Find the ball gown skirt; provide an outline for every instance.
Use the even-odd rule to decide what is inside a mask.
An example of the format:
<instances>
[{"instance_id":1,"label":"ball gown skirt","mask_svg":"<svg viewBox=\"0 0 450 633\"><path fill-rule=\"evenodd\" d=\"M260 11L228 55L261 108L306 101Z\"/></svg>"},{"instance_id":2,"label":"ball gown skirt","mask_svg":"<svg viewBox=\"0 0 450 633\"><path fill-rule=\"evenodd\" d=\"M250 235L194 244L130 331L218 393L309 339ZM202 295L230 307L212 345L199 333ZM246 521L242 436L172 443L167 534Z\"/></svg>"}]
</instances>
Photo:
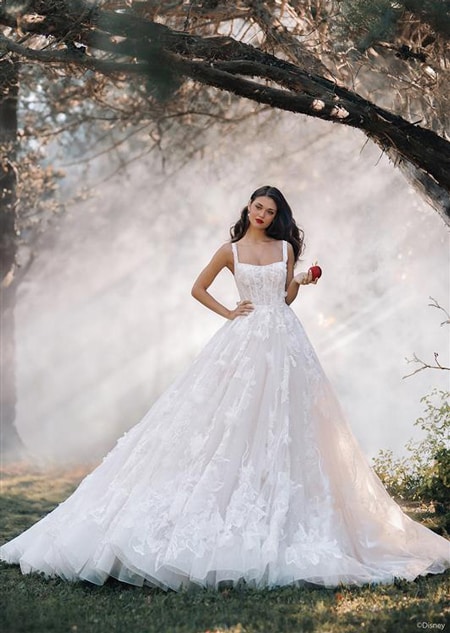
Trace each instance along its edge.
<instances>
[{"instance_id":1,"label":"ball gown skirt","mask_svg":"<svg viewBox=\"0 0 450 633\"><path fill-rule=\"evenodd\" d=\"M128 583L178 590L194 585L217 587L221 581L265 587L310 583L330 587L343 584L390 583L396 578L411 580L422 574L442 572L450 566L450 542L409 518L387 493L355 439L301 323L285 301L287 247L283 241L283 260L261 267L240 262L234 244L235 278L241 299L251 299L256 309L248 316L225 322L190 367L163 393L139 423L121 437L99 466L82 481L72 495L36 524L0 548L0 560L21 565L22 573L43 572L47 577L58 576L69 581L84 580L101 585L111 576Z\"/></svg>"}]
</instances>

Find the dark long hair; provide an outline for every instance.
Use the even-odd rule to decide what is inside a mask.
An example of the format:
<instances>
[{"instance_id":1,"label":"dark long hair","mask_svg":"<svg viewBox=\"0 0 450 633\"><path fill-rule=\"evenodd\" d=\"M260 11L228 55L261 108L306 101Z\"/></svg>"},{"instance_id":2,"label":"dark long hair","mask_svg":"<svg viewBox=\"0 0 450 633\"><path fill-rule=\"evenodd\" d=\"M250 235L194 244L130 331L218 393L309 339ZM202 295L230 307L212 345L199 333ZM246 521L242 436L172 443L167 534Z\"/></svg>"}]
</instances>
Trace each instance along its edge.
<instances>
[{"instance_id":1,"label":"dark long hair","mask_svg":"<svg viewBox=\"0 0 450 633\"><path fill-rule=\"evenodd\" d=\"M304 231L297 226L290 207L280 190L275 187L269 186L263 186L254 191L250 198L251 203L257 198L263 196L269 197L276 203L277 211L273 221L265 231L267 236L279 240L285 240L291 243L293 248L295 261L299 259L304 247ZM248 211L247 205L242 211L239 220L230 228L231 242L235 242L241 239L245 234L249 226Z\"/></svg>"}]
</instances>

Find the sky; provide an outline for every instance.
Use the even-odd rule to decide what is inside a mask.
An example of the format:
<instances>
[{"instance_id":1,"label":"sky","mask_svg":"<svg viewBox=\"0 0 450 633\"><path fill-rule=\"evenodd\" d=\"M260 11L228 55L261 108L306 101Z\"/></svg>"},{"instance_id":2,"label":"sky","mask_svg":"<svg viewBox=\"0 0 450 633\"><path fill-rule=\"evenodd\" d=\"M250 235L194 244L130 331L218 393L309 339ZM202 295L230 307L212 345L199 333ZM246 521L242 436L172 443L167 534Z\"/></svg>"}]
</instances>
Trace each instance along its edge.
<instances>
[{"instance_id":1,"label":"sky","mask_svg":"<svg viewBox=\"0 0 450 633\"><path fill-rule=\"evenodd\" d=\"M306 237L306 250L296 270L305 270L317 259L324 272L319 284L302 288L292 308L301 320L340 401L357 439L369 457L388 447L400 455L410 437L420 437L414 422L424 411L420 399L434 388L449 389L450 372L427 370L403 379L417 367L405 362L415 354L430 362L437 351L442 364L449 365L449 326L440 326L446 315L429 305L431 296L449 310L449 232L439 215L420 198L384 155L358 131L342 126L285 113L261 131L256 122L248 124L244 134L214 136L204 154L168 179L163 179L159 157L152 155L131 165L127 174L96 185L91 199L74 205L52 223L41 238L34 262L19 290L16 317L18 392L17 427L31 458L45 464L96 461L108 451L122 433L138 422L163 390L185 369L224 321L191 298L191 284L213 254L229 238L229 230L254 189L268 183L283 190ZM238 296L230 272L223 271L210 290L224 304L233 306ZM93 184L111 167L104 158L90 170ZM68 173L71 188L78 186L79 171Z\"/></svg>"}]
</instances>

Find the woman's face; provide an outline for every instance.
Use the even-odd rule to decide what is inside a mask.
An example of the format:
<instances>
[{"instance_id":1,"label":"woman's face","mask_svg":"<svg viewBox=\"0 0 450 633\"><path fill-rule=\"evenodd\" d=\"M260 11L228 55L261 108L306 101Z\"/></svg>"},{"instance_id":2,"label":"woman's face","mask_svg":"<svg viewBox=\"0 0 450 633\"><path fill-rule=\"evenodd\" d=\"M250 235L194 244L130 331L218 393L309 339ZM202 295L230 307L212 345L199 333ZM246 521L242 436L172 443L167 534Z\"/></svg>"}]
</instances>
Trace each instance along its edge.
<instances>
[{"instance_id":1,"label":"woman's face","mask_svg":"<svg viewBox=\"0 0 450 633\"><path fill-rule=\"evenodd\" d=\"M277 208L275 201L266 196L260 196L249 202L248 207L248 216L250 224L257 229L264 230L268 228L276 216Z\"/></svg>"}]
</instances>

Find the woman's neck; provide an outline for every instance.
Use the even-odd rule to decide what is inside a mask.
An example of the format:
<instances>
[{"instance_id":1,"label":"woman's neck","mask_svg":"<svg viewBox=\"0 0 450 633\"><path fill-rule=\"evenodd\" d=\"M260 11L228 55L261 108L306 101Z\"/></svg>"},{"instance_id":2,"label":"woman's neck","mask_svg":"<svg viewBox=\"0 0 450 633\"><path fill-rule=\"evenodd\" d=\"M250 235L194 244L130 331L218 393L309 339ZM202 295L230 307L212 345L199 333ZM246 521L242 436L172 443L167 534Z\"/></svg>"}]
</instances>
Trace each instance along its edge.
<instances>
[{"instance_id":1,"label":"woman's neck","mask_svg":"<svg viewBox=\"0 0 450 633\"><path fill-rule=\"evenodd\" d=\"M249 242L256 243L261 243L268 242L273 240L266 235L265 231L255 229L250 225L242 239Z\"/></svg>"}]
</instances>

